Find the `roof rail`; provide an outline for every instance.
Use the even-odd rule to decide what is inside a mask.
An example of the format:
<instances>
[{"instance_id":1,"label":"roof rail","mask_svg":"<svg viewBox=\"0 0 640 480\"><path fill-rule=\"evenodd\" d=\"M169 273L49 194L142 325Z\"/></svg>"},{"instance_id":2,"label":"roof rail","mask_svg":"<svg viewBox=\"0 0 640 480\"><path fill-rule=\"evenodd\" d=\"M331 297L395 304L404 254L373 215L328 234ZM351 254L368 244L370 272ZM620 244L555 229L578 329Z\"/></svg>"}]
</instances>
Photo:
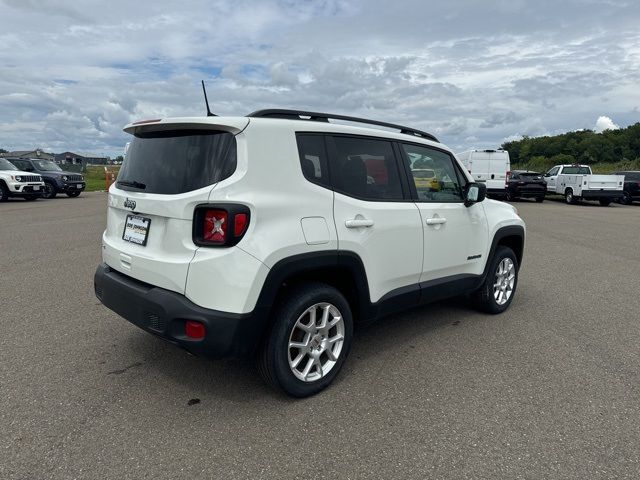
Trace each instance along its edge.
<instances>
[{"instance_id":1,"label":"roof rail","mask_svg":"<svg viewBox=\"0 0 640 480\"><path fill-rule=\"evenodd\" d=\"M247 117L260 118L274 118L311 121L325 122L329 123L329 119L340 120L379 126L400 130L400 133L425 138L437 142L439 142L435 136L429 133L396 124L361 118L342 115L283 109L266 109L253 112L247 115Z\"/></svg>"}]
</instances>

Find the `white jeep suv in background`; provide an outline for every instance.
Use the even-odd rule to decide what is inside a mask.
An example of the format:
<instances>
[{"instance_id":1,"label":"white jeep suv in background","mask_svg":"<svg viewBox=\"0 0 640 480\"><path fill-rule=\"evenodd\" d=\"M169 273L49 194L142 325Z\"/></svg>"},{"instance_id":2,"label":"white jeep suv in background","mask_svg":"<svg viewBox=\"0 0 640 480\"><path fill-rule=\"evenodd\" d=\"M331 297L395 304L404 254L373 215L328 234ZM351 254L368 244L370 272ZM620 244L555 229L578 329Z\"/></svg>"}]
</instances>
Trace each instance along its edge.
<instances>
[{"instance_id":1,"label":"white jeep suv in background","mask_svg":"<svg viewBox=\"0 0 640 480\"><path fill-rule=\"evenodd\" d=\"M139 327L197 355L208 357L257 355L262 374L269 383L293 396L310 396L327 386L337 375L351 347L354 322L377 318L447 297L470 294L479 308L492 314L505 311L513 299L524 248L525 224L510 205L485 199L485 186L476 184L450 151L432 135L402 126L343 116L283 110L263 110L244 117L178 118L135 122L124 129L133 136L123 167L108 196L107 227L102 240L102 262L95 274L95 293L102 303ZM434 171L428 182L412 172ZM337 124L332 119L351 121L364 126ZM375 129L376 125L399 131Z\"/></svg>"},{"instance_id":2,"label":"white jeep suv in background","mask_svg":"<svg viewBox=\"0 0 640 480\"><path fill-rule=\"evenodd\" d=\"M23 198L26 200L34 200L40 197L44 187L44 183L40 175L27 172L21 171L6 159L0 157L0 202L8 200L8 198L14 196Z\"/></svg>"}]
</instances>

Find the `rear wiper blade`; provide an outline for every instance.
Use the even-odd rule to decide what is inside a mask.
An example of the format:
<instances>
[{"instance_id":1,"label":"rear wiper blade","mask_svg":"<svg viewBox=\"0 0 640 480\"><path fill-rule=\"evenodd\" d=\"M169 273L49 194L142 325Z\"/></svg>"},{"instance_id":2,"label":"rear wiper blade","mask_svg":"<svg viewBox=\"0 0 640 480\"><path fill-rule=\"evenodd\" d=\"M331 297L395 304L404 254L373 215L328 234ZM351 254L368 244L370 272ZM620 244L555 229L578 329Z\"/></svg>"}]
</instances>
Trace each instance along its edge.
<instances>
[{"instance_id":1,"label":"rear wiper blade","mask_svg":"<svg viewBox=\"0 0 640 480\"><path fill-rule=\"evenodd\" d=\"M144 189L146 188L146 184L141 183L134 180L133 181L125 180L119 180L121 181L117 181L117 185L120 186L126 186L135 188L140 189Z\"/></svg>"}]
</instances>

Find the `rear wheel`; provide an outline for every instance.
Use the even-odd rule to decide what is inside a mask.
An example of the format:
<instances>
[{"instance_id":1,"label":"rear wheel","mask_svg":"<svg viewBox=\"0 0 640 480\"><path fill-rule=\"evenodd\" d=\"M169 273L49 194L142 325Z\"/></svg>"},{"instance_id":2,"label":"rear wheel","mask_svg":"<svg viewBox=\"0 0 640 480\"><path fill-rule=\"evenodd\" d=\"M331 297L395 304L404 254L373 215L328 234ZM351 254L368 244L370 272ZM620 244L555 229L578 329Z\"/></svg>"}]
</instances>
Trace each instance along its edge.
<instances>
[{"instance_id":1,"label":"rear wheel","mask_svg":"<svg viewBox=\"0 0 640 480\"><path fill-rule=\"evenodd\" d=\"M472 299L478 309L487 313L496 314L504 312L509 306L515 293L517 285L518 265L516 257L514 253L510 248L500 245L496 250L489 267L487 276L482 286L473 294Z\"/></svg>"},{"instance_id":2,"label":"rear wheel","mask_svg":"<svg viewBox=\"0 0 640 480\"><path fill-rule=\"evenodd\" d=\"M78 197L80 195L81 191L70 191L72 192L68 192L65 194L69 197L73 197L71 198Z\"/></svg>"},{"instance_id":3,"label":"rear wheel","mask_svg":"<svg viewBox=\"0 0 640 480\"><path fill-rule=\"evenodd\" d=\"M0 183L0 202L3 202L8 200L9 193L7 187L3 184L5 183Z\"/></svg>"},{"instance_id":4,"label":"rear wheel","mask_svg":"<svg viewBox=\"0 0 640 480\"><path fill-rule=\"evenodd\" d=\"M269 335L266 339L258 358L260 372L267 383L291 396L304 397L317 393L328 386L339 372L349 352L352 338L353 323L349 304L341 293L329 285L318 283L310 283L294 289L275 312L273 326Z\"/></svg>"},{"instance_id":5,"label":"rear wheel","mask_svg":"<svg viewBox=\"0 0 640 480\"><path fill-rule=\"evenodd\" d=\"M513 194L508 190L507 190L505 194L505 200L509 202L511 202L515 200L515 198Z\"/></svg>"},{"instance_id":6,"label":"rear wheel","mask_svg":"<svg viewBox=\"0 0 640 480\"><path fill-rule=\"evenodd\" d=\"M56 194L57 194L56 189L53 183L48 181L45 181L44 186L42 197L47 199L51 199L55 198Z\"/></svg>"},{"instance_id":7,"label":"rear wheel","mask_svg":"<svg viewBox=\"0 0 640 480\"><path fill-rule=\"evenodd\" d=\"M607 198L600 198L599 201L600 205L603 206L609 206L611 202L611 199Z\"/></svg>"},{"instance_id":8,"label":"rear wheel","mask_svg":"<svg viewBox=\"0 0 640 480\"><path fill-rule=\"evenodd\" d=\"M576 202L576 200L574 196L573 191L571 188L567 188L565 192L565 200L567 204L575 204Z\"/></svg>"}]
</instances>

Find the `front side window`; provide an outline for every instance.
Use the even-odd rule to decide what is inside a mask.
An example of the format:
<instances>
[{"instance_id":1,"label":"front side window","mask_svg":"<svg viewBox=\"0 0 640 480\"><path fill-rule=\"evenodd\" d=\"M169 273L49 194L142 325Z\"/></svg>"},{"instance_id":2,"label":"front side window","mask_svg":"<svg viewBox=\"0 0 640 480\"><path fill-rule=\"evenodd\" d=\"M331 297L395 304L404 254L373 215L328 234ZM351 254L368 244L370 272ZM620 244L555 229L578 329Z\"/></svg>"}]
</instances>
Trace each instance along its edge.
<instances>
[{"instance_id":1,"label":"front side window","mask_svg":"<svg viewBox=\"0 0 640 480\"><path fill-rule=\"evenodd\" d=\"M391 200L403 200L403 194L396 160L391 142L382 140L359 137L337 136L331 137L335 147L335 152L330 159L330 165L334 189L347 195L366 200L380 201Z\"/></svg>"},{"instance_id":2,"label":"front side window","mask_svg":"<svg viewBox=\"0 0 640 480\"><path fill-rule=\"evenodd\" d=\"M177 130L142 133L136 134L131 143L125 160L119 172L116 185L121 189L148 193L167 194L179 194L212 185L230 176L236 169L237 160L235 135L227 132L204 130Z\"/></svg>"},{"instance_id":3,"label":"front side window","mask_svg":"<svg viewBox=\"0 0 640 480\"><path fill-rule=\"evenodd\" d=\"M559 171L560 167L555 167L548 171L548 176L553 176L557 175L558 171Z\"/></svg>"},{"instance_id":4,"label":"front side window","mask_svg":"<svg viewBox=\"0 0 640 480\"><path fill-rule=\"evenodd\" d=\"M403 144L402 147L407 165L417 192L418 201L427 202L462 202L465 183L455 166L453 158L449 154L432 148L410 144Z\"/></svg>"}]
</instances>

